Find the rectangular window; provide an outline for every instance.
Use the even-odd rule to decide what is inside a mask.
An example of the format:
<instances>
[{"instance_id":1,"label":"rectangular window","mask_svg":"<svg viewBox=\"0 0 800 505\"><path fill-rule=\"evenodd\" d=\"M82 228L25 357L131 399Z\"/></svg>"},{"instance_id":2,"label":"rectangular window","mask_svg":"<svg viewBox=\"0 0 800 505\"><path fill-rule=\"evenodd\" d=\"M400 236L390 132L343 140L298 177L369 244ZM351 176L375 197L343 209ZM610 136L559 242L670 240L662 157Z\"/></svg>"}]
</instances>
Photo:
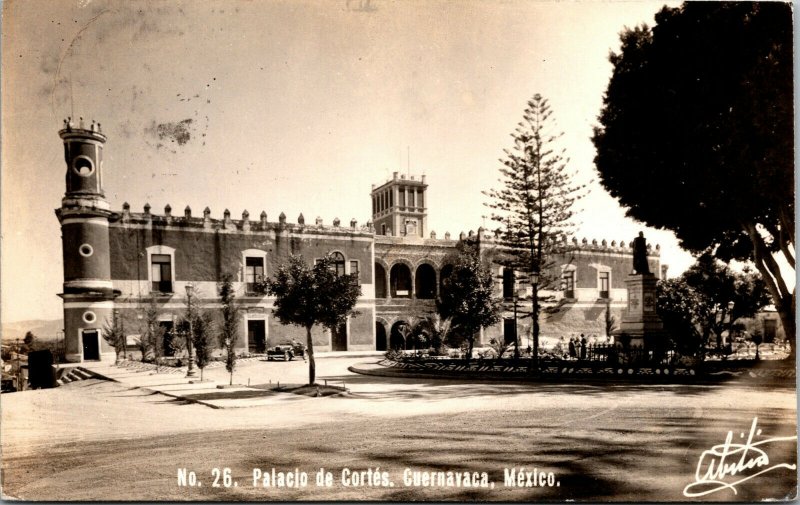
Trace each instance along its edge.
<instances>
[{"instance_id":1,"label":"rectangular window","mask_svg":"<svg viewBox=\"0 0 800 505\"><path fill-rule=\"evenodd\" d=\"M504 268L503 273L503 299L510 299L514 298L515 282L515 277L513 269L509 268Z\"/></svg>"},{"instance_id":2,"label":"rectangular window","mask_svg":"<svg viewBox=\"0 0 800 505\"><path fill-rule=\"evenodd\" d=\"M360 278L359 265L357 260L351 260L350 263L350 274L354 276L356 280L357 283L360 283Z\"/></svg>"},{"instance_id":3,"label":"rectangular window","mask_svg":"<svg viewBox=\"0 0 800 505\"><path fill-rule=\"evenodd\" d=\"M246 257L245 275L246 291L248 293L254 293L256 290L256 283L261 282L264 276L264 258L260 257Z\"/></svg>"},{"instance_id":4,"label":"rectangular window","mask_svg":"<svg viewBox=\"0 0 800 505\"><path fill-rule=\"evenodd\" d=\"M163 254L153 254L151 257L151 277L152 285L151 289L156 292L168 293L172 292L171 258L172 256Z\"/></svg>"},{"instance_id":5,"label":"rectangular window","mask_svg":"<svg viewBox=\"0 0 800 505\"><path fill-rule=\"evenodd\" d=\"M389 192L389 208L393 207L394 205L394 200L393 196L394 192L393 190Z\"/></svg>"},{"instance_id":6,"label":"rectangular window","mask_svg":"<svg viewBox=\"0 0 800 505\"><path fill-rule=\"evenodd\" d=\"M610 292L610 272L599 272L599 294L600 298L609 298Z\"/></svg>"},{"instance_id":7,"label":"rectangular window","mask_svg":"<svg viewBox=\"0 0 800 505\"><path fill-rule=\"evenodd\" d=\"M417 198L418 207L423 208L424 208L424 194L422 190L421 189L418 193Z\"/></svg>"},{"instance_id":8,"label":"rectangular window","mask_svg":"<svg viewBox=\"0 0 800 505\"><path fill-rule=\"evenodd\" d=\"M562 286L564 297L572 299L575 298L575 275L574 271L568 271L563 273L562 280Z\"/></svg>"},{"instance_id":9,"label":"rectangular window","mask_svg":"<svg viewBox=\"0 0 800 505\"><path fill-rule=\"evenodd\" d=\"M401 207L405 207L406 205L406 189L404 188L400 188L399 193L399 206Z\"/></svg>"},{"instance_id":10,"label":"rectangular window","mask_svg":"<svg viewBox=\"0 0 800 505\"><path fill-rule=\"evenodd\" d=\"M410 207L415 207L415 192L412 188L412 190L409 194L409 198L408 205Z\"/></svg>"}]
</instances>

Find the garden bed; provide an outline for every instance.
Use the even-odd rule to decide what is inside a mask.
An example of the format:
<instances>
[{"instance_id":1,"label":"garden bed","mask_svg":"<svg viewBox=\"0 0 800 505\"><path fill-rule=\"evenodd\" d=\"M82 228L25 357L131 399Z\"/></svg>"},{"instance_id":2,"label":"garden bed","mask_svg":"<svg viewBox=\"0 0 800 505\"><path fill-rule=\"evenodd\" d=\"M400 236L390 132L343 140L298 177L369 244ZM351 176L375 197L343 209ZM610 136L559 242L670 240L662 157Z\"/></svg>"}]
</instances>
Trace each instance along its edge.
<instances>
[{"instance_id":1,"label":"garden bed","mask_svg":"<svg viewBox=\"0 0 800 505\"><path fill-rule=\"evenodd\" d=\"M412 358L399 360L383 359L378 364L392 375L451 378L463 378L509 380L618 380L674 382L718 381L738 378L754 380L767 380L794 383L796 375L794 363L787 361L736 360L730 361L700 361L689 365L641 363L612 363L597 361L571 360L541 360L539 374L532 373L529 359L483 359ZM371 370L381 376L380 370Z\"/></svg>"}]
</instances>

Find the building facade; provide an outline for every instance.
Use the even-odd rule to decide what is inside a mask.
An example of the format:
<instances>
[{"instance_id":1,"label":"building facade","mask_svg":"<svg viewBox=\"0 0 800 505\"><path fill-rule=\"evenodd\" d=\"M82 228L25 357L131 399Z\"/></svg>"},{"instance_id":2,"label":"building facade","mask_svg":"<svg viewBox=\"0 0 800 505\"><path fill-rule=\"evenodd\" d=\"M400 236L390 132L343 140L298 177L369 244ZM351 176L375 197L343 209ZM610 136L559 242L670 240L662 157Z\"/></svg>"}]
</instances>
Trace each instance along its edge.
<instances>
[{"instance_id":1,"label":"building facade","mask_svg":"<svg viewBox=\"0 0 800 505\"><path fill-rule=\"evenodd\" d=\"M497 280L497 294L510 300L524 296L531 287L512 282L514 276L492 261L501 249L496 237L482 229L455 237L445 234L442 238L427 230L426 179L394 175L390 181L372 189L372 219L365 225L335 220L328 226L318 218L311 224L301 215L291 223L283 213L271 222L265 212L252 220L247 210L234 220L226 209L221 219L212 217L208 207L196 216L189 207L175 214L169 205L158 215L147 205L135 213L126 202L119 211L111 211L103 193L103 149L106 138L94 122L89 129L66 122L61 132L67 167L65 194L56 214L61 224L64 273L62 294L67 361L114 360L114 349L101 337L115 317L132 338L143 333L145 305L153 303L158 307L159 322L165 329L163 355L170 355L174 328L187 307L187 285L192 284L192 303L219 313L218 283L226 273L233 277L240 310L238 349L243 353L262 353L266 346L305 338L304 328L281 325L272 314L273 299L256 291L256 280L269 276L293 254L301 254L309 262L332 253L337 271L357 275L362 292L356 306L357 315L335 330L315 327L311 334L317 351L351 351L382 350L403 345L400 329L434 317L436 298L460 240L475 241ZM631 267L632 250L628 242L584 241L571 243L569 257L556 258L553 271L561 280L541 318L541 334L554 336L575 333L605 334L605 311L610 309L618 319L628 300L624 282ZM480 343L499 336L511 342L524 322L515 325L510 304L502 322L481 332ZM652 272L661 273L658 246L647 254Z\"/></svg>"}]
</instances>

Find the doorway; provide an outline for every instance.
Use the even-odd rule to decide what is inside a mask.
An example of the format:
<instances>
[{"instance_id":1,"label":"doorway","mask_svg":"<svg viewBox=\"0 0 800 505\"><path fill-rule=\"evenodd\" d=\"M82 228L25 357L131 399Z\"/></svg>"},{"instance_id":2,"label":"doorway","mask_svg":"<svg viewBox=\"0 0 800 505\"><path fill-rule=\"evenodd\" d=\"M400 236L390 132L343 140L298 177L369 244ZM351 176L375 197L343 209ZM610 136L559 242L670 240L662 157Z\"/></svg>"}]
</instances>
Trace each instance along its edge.
<instances>
[{"instance_id":1,"label":"doorway","mask_svg":"<svg viewBox=\"0 0 800 505\"><path fill-rule=\"evenodd\" d=\"M259 354L264 353L266 350L265 320L247 320L248 348L249 352Z\"/></svg>"},{"instance_id":2,"label":"doorway","mask_svg":"<svg viewBox=\"0 0 800 505\"><path fill-rule=\"evenodd\" d=\"M331 341L332 351L347 351L347 323L342 323L344 324L339 325L335 330L331 332Z\"/></svg>"},{"instance_id":3,"label":"doorway","mask_svg":"<svg viewBox=\"0 0 800 505\"><path fill-rule=\"evenodd\" d=\"M96 329L87 329L82 331L83 361L93 360L96 361L100 359L99 350L99 331Z\"/></svg>"},{"instance_id":4,"label":"doorway","mask_svg":"<svg viewBox=\"0 0 800 505\"><path fill-rule=\"evenodd\" d=\"M376 350L381 351L387 351L387 339L386 330L384 326L381 322L376 322Z\"/></svg>"}]
</instances>

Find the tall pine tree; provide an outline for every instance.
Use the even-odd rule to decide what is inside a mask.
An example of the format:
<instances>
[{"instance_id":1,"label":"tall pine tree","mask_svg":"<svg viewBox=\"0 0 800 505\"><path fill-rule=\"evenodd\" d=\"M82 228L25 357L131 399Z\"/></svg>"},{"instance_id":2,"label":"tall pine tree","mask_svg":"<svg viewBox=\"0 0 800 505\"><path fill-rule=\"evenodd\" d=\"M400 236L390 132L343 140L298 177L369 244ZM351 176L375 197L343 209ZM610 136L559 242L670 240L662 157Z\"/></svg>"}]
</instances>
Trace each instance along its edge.
<instances>
[{"instance_id":1,"label":"tall pine tree","mask_svg":"<svg viewBox=\"0 0 800 505\"><path fill-rule=\"evenodd\" d=\"M512 134L513 144L512 149L504 149L505 157L500 159L504 166L500 170L500 187L483 193L492 200L486 205L492 209L491 219L500 225L501 240L505 253L497 261L505 267L521 273L532 286L532 328L533 352L532 367L538 371L539 323L539 290L556 288L561 276L552 266L552 257L567 252L567 239L573 229L574 203L586 194L586 185L573 182L574 173L569 172L564 150L556 147L562 133L554 131L555 122L547 100L537 93L527 104L522 120Z\"/></svg>"}]
</instances>

